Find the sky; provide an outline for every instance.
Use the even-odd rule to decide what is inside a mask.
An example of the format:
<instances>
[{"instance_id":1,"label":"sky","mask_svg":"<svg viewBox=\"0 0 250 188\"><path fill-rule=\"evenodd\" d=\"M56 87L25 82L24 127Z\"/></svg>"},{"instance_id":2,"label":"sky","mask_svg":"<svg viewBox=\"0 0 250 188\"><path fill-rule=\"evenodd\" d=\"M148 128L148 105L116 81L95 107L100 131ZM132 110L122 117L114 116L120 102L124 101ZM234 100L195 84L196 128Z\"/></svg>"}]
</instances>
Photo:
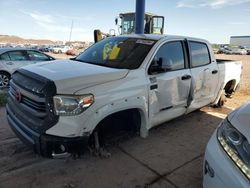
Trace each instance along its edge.
<instances>
[{"instance_id":1,"label":"sky","mask_svg":"<svg viewBox=\"0 0 250 188\"><path fill-rule=\"evenodd\" d=\"M73 23L71 41L93 41L93 33L94 29L99 29L104 32L108 33L112 29L118 30L114 20L120 13L124 12L135 11L135 6L136 0L110 0L106 1L100 0L93 0L89 1L83 0L0 0L0 35L14 35L26 38L58 40L67 41L69 40L71 24ZM213 43L229 43L230 36L246 35L250 35L250 0L158 0L146 0L146 12L151 12L165 17L165 25L164 34L181 35L206 39Z\"/></svg>"}]
</instances>

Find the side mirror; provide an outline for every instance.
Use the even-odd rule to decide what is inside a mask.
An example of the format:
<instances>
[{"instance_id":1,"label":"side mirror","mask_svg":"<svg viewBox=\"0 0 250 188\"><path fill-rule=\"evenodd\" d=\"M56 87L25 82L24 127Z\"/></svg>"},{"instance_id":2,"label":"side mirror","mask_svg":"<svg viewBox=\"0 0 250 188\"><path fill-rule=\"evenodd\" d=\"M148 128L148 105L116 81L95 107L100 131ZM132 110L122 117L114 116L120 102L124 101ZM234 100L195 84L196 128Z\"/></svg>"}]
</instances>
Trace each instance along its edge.
<instances>
[{"instance_id":1,"label":"side mirror","mask_svg":"<svg viewBox=\"0 0 250 188\"><path fill-rule=\"evenodd\" d=\"M116 17L115 21L115 25L118 25L118 19Z\"/></svg>"},{"instance_id":2,"label":"side mirror","mask_svg":"<svg viewBox=\"0 0 250 188\"><path fill-rule=\"evenodd\" d=\"M154 57L153 61L152 62L149 70L150 74L160 73L172 70L173 68L173 64L171 59L168 59L164 57L159 57L161 58Z\"/></svg>"},{"instance_id":3,"label":"side mirror","mask_svg":"<svg viewBox=\"0 0 250 188\"><path fill-rule=\"evenodd\" d=\"M163 68L162 70L162 65L161 58L157 58L156 55L151 63L149 70L149 74L154 74L164 72Z\"/></svg>"},{"instance_id":4,"label":"side mirror","mask_svg":"<svg viewBox=\"0 0 250 188\"><path fill-rule=\"evenodd\" d=\"M166 70L164 71L169 71L173 69L173 63L171 59L168 59L164 57L160 58L162 62L162 66L161 64L162 69Z\"/></svg>"}]
</instances>

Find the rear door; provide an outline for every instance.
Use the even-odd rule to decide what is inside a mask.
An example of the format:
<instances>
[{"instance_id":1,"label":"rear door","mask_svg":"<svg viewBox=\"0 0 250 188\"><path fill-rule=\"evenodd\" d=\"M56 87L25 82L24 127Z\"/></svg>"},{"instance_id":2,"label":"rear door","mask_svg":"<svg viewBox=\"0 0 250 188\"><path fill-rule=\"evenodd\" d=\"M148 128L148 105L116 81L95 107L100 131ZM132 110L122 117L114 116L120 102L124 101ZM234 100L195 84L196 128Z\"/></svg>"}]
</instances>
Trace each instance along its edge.
<instances>
[{"instance_id":1,"label":"rear door","mask_svg":"<svg viewBox=\"0 0 250 188\"><path fill-rule=\"evenodd\" d=\"M160 47L156 53L149 69L149 114L151 121L151 125L156 125L184 114L186 110L191 83L191 74L187 64L187 57L185 49L185 44L183 40L173 41L167 42ZM167 62L171 64L171 69L165 70L153 70L152 65L157 61L165 58ZM163 63L162 61L158 63Z\"/></svg>"},{"instance_id":2,"label":"rear door","mask_svg":"<svg viewBox=\"0 0 250 188\"><path fill-rule=\"evenodd\" d=\"M29 58L31 62L29 63L36 63L44 61L49 61L54 59L50 57L43 53L33 50L28 50L26 51Z\"/></svg>"},{"instance_id":3,"label":"rear door","mask_svg":"<svg viewBox=\"0 0 250 188\"><path fill-rule=\"evenodd\" d=\"M188 111L186 112L190 112L196 109L198 109L209 104L214 101L217 96L217 90L219 81L219 77L218 66L214 58L215 57L211 57L210 52L211 50L207 44L203 42L193 41L189 41L188 44L189 44L190 58L190 66L192 77L192 81L190 93L190 97Z\"/></svg>"},{"instance_id":4,"label":"rear door","mask_svg":"<svg viewBox=\"0 0 250 188\"><path fill-rule=\"evenodd\" d=\"M16 70L21 67L29 64L29 60L25 52L26 51L20 50L16 50L14 51L5 52L5 53L1 55L1 59L5 58L4 59L2 63L3 63L5 67L8 72L12 73Z\"/></svg>"}]
</instances>

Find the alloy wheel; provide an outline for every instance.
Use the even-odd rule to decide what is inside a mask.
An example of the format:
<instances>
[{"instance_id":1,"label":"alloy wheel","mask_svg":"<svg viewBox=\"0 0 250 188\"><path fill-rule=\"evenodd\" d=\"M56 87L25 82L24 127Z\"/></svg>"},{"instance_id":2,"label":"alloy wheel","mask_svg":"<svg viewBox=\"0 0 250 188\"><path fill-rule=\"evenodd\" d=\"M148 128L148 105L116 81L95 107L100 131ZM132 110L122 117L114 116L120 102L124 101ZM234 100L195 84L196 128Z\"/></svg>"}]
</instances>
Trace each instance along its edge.
<instances>
[{"instance_id":1,"label":"alloy wheel","mask_svg":"<svg viewBox=\"0 0 250 188\"><path fill-rule=\"evenodd\" d=\"M9 77L8 76L4 74L0 74L0 88L7 87L9 84Z\"/></svg>"}]
</instances>

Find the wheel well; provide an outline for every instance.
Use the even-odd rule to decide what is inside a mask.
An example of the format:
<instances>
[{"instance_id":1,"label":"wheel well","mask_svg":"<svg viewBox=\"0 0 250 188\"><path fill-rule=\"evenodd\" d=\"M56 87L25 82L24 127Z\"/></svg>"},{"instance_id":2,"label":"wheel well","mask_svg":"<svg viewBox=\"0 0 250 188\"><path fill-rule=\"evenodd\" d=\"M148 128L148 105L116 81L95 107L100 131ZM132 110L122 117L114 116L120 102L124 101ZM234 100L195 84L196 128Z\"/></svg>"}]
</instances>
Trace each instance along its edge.
<instances>
[{"instance_id":1,"label":"wheel well","mask_svg":"<svg viewBox=\"0 0 250 188\"><path fill-rule=\"evenodd\" d=\"M116 112L106 117L97 125L98 127L103 126L109 126L110 128L119 129L131 130L138 131L140 130L141 122L141 117L140 113L138 109L129 109L117 112Z\"/></svg>"},{"instance_id":2,"label":"wheel well","mask_svg":"<svg viewBox=\"0 0 250 188\"><path fill-rule=\"evenodd\" d=\"M141 119L141 114L139 109L126 109L128 110L124 110L117 112L116 112L104 118L103 120L99 122L92 134L97 130L100 138L100 142L104 143L104 139L106 143L106 139L107 140L112 142L118 138L119 139L128 136L128 132L130 134L134 134L139 132L140 130L142 120ZM90 142L93 141L91 138Z\"/></svg>"},{"instance_id":3,"label":"wheel well","mask_svg":"<svg viewBox=\"0 0 250 188\"><path fill-rule=\"evenodd\" d=\"M11 74L9 72L0 70L0 73L4 73L8 75L9 77L10 78L11 78Z\"/></svg>"},{"instance_id":4,"label":"wheel well","mask_svg":"<svg viewBox=\"0 0 250 188\"><path fill-rule=\"evenodd\" d=\"M231 94L235 91L234 90L236 84L236 80L231 80L228 82L227 83L224 88L226 94Z\"/></svg>"}]
</instances>

